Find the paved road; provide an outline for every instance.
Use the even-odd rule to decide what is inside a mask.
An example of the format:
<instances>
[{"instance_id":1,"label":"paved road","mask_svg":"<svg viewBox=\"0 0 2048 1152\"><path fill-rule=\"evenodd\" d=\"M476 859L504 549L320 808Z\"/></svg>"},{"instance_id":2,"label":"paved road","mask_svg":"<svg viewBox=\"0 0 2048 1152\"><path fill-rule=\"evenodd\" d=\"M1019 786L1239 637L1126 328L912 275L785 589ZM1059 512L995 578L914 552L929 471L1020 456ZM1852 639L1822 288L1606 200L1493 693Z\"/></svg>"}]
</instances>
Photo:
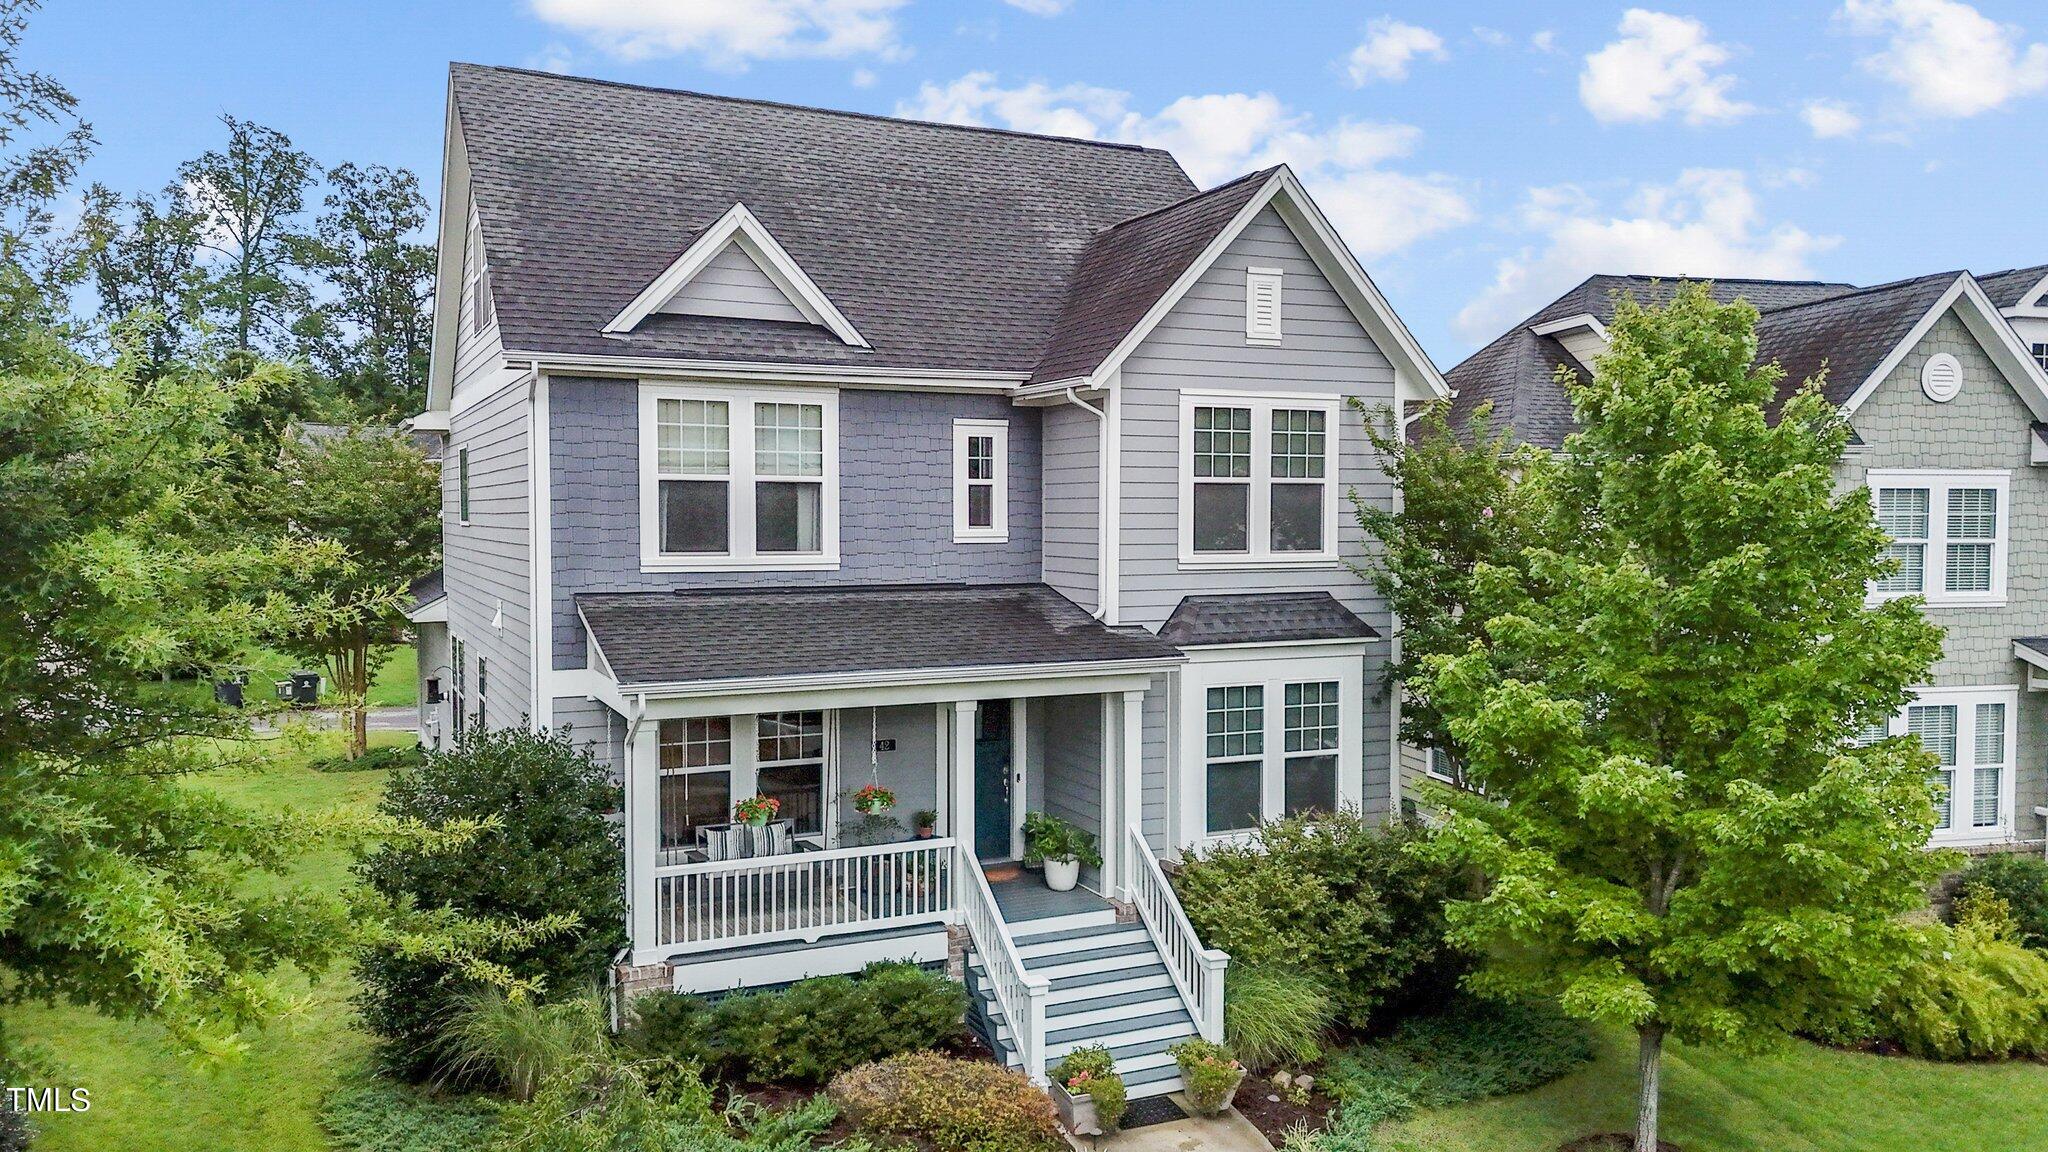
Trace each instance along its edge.
<instances>
[{"instance_id":1,"label":"paved road","mask_svg":"<svg viewBox=\"0 0 2048 1152\"><path fill-rule=\"evenodd\" d=\"M367 728L372 731L418 732L418 713L414 707L384 707L369 709ZM340 713L332 710L308 710L289 713L290 718L316 729L335 729L340 727L341 721ZM277 727L278 716L263 716L255 719L255 727L260 730Z\"/></svg>"}]
</instances>

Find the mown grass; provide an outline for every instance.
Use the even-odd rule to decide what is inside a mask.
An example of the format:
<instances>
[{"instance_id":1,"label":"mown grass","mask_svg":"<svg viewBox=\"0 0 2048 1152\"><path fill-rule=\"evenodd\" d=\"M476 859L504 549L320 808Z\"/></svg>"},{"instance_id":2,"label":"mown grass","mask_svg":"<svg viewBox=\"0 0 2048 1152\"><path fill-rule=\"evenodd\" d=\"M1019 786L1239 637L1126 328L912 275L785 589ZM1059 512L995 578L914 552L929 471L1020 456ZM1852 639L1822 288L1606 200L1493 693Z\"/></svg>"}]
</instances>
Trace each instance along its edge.
<instances>
[{"instance_id":1,"label":"mown grass","mask_svg":"<svg viewBox=\"0 0 2048 1152\"><path fill-rule=\"evenodd\" d=\"M385 647L385 660L373 676L368 695L368 704L373 707L410 707L416 704L418 694L417 651L410 643ZM260 649L249 654L243 666L249 677L245 698L252 704L275 701L275 683L308 665L288 655L268 649ZM213 688L209 681L183 679L166 682L164 690L179 697L197 702L211 699ZM332 692L325 692L321 698L324 705L333 704Z\"/></svg>"},{"instance_id":2,"label":"mown grass","mask_svg":"<svg viewBox=\"0 0 2048 1152\"><path fill-rule=\"evenodd\" d=\"M247 1054L219 1067L201 1067L170 1050L160 1027L120 1022L72 1006L12 1008L7 1023L23 1040L42 1045L64 1069L65 1083L89 1087L93 1106L88 1113L40 1116L39 1152L97 1152L104 1149L144 1149L165 1152L311 1152L330 1147L316 1119L322 1098L343 1076L361 1066L368 1044L347 1001L356 985L343 964L314 983L294 972L285 981L297 999L292 1010L252 1036ZM339 752L338 733L313 736L310 747L290 749L281 740L267 745L275 753L263 767L224 771L201 784L252 806L274 809L370 808L380 796L386 772L320 773L306 768L307 759ZM289 878L256 878L252 883L304 882L338 890L348 879L348 853L335 849L311 854ZM411 743L410 733L371 733L371 745Z\"/></svg>"},{"instance_id":3,"label":"mown grass","mask_svg":"<svg viewBox=\"0 0 2048 1152\"><path fill-rule=\"evenodd\" d=\"M2048 1146L2048 1065L2032 1063L1943 1064L1838 1051L1801 1043L1762 1058L1744 1058L1711 1048L1668 1046L1664 1066L1663 1137L1688 1152L1970 1152ZM1583 1070L1532 1092L1423 1113L1378 1130L1382 1147L1409 1152L1551 1152L1566 1140L1596 1132L1629 1130L1633 1125L1634 1053L1632 1038L1615 1030L1599 1033L1597 1059Z\"/></svg>"}]
</instances>

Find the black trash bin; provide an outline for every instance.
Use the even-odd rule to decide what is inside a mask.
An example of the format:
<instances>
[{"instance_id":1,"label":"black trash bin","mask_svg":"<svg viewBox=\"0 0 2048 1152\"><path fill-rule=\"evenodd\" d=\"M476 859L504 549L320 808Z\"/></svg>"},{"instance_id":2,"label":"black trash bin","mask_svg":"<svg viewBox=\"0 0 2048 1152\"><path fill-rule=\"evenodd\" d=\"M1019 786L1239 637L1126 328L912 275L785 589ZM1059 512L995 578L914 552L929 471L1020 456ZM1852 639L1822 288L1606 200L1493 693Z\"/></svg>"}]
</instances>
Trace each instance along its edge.
<instances>
[{"instance_id":1,"label":"black trash bin","mask_svg":"<svg viewBox=\"0 0 2048 1152\"><path fill-rule=\"evenodd\" d=\"M239 679L215 680L214 687L214 698L216 702L225 706L237 709L244 707L244 682Z\"/></svg>"},{"instance_id":2,"label":"black trash bin","mask_svg":"<svg viewBox=\"0 0 2048 1152\"><path fill-rule=\"evenodd\" d=\"M307 671L294 671L281 685L283 698L289 703L302 706L311 706L318 704L321 679L320 673Z\"/></svg>"}]
</instances>

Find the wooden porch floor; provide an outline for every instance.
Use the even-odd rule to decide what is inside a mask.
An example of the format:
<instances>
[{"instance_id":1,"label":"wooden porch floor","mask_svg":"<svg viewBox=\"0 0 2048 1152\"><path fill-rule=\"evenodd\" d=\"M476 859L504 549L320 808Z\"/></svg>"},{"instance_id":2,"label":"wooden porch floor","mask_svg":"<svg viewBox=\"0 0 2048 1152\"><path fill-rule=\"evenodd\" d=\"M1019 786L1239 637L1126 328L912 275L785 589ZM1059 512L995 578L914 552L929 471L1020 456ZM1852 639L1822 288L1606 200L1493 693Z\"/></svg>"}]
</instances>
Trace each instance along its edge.
<instances>
[{"instance_id":1,"label":"wooden porch floor","mask_svg":"<svg viewBox=\"0 0 2048 1152\"><path fill-rule=\"evenodd\" d=\"M1100 910L1111 905L1101 896L1078 886L1068 892L1056 892L1046 887L1041 873L1019 872L1002 880L990 879L990 890L1004 919L1013 924L1021 922Z\"/></svg>"}]
</instances>

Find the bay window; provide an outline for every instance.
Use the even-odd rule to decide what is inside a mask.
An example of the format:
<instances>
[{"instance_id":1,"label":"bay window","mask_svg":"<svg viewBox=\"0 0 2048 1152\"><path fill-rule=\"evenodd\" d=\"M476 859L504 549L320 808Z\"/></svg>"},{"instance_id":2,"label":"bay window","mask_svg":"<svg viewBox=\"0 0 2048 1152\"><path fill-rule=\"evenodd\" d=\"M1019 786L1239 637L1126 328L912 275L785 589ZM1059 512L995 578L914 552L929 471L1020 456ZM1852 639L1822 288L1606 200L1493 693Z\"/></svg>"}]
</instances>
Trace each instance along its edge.
<instances>
[{"instance_id":1,"label":"bay window","mask_svg":"<svg viewBox=\"0 0 2048 1152\"><path fill-rule=\"evenodd\" d=\"M1183 567L1257 567L1330 563L1336 559L1337 507L1338 398L1186 392L1182 394L1180 558Z\"/></svg>"},{"instance_id":2,"label":"bay window","mask_svg":"<svg viewBox=\"0 0 2048 1152\"><path fill-rule=\"evenodd\" d=\"M1898 568L1873 583L1872 596L1879 599L1902 595L1923 595L1930 606L1997 606L2005 601L2009 473L2002 471L1914 471L1872 470L1867 477L1880 528L1891 538L1887 549Z\"/></svg>"},{"instance_id":3,"label":"bay window","mask_svg":"<svg viewBox=\"0 0 2048 1152\"><path fill-rule=\"evenodd\" d=\"M1263 823L1313 812L1332 812L1361 803L1364 695L1359 655L1305 654L1278 648L1273 655L1202 653L1188 666L1180 696L1183 730L1189 733L1177 805L1180 837L1190 841L1238 839L1253 834Z\"/></svg>"},{"instance_id":4,"label":"bay window","mask_svg":"<svg viewBox=\"0 0 2048 1152\"><path fill-rule=\"evenodd\" d=\"M836 396L812 390L756 390L644 385L641 400L642 569L649 571L687 571L726 568L829 568L837 566Z\"/></svg>"}]
</instances>

